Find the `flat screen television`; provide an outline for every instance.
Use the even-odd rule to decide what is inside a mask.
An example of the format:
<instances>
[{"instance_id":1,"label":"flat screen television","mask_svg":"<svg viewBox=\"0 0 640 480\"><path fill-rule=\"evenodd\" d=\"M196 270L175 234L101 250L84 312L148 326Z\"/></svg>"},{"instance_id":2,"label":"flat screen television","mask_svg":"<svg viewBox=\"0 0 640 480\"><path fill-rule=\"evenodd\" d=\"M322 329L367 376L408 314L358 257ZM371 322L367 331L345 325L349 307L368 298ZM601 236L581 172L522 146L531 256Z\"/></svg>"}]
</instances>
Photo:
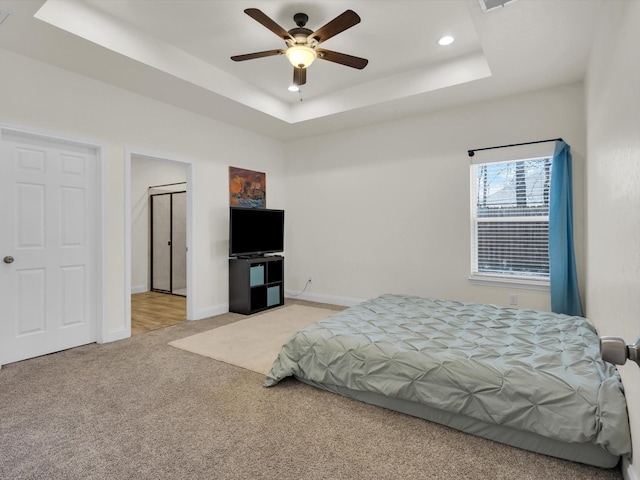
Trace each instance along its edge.
<instances>
[{"instance_id":1,"label":"flat screen television","mask_svg":"<svg viewBox=\"0 0 640 480\"><path fill-rule=\"evenodd\" d=\"M244 257L261 256L268 253L282 252L284 248L284 210L279 210L259 208L230 207L229 248L229 255L235 257Z\"/></svg>"}]
</instances>

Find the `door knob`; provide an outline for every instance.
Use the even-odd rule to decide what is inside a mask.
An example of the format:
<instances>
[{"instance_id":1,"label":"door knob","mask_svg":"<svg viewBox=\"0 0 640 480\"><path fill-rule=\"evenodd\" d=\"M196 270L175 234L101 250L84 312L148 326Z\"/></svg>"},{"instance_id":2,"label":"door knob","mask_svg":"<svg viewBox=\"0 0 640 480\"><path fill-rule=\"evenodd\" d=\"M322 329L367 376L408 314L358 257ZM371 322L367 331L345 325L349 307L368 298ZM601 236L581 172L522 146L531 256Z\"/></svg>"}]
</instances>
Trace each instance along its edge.
<instances>
[{"instance_id":1,"label":"door knob","mask_svg":"<svg viewBox=\"0 0 640 480\"><path fill-rule=\"evenodd\" d=\"M634 345L626 345L625 341L622 338L606 336L600 338L600 351L603 360L612 363L621 365L626 363L627 358L636 362L640 367L640 336Z\"/></svg>"},{"instance_id":2,"label":"door knob","mask_svg":"<svg viewBox=\"0 0 640 480\"><path fill-rule=\"evenodd\" d=\"M11 256L5 256L3 260L5 264L10 264L14 262L14 258Z\"/></svg>"}]
</instances>

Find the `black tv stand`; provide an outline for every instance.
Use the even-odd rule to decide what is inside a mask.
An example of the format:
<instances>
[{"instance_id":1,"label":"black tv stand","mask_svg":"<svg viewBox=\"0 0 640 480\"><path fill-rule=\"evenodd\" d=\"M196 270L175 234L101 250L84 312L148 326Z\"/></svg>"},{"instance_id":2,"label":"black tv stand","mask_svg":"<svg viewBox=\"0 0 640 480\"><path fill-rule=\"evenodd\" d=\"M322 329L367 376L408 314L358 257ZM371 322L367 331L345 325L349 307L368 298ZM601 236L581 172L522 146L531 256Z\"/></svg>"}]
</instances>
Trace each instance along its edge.
<instances>
[{"instance_id":1,"label":"black tv stand","mask_svg":"<svg viewBox=\"0 0 640 480\"><path fill-rule=\"evenodd\" d=\"M229 259L229 311L234 313L249 314L279 306L284 304L284 259L281 255L267 256L238 257Z\"/></svg>"}]
</instances>

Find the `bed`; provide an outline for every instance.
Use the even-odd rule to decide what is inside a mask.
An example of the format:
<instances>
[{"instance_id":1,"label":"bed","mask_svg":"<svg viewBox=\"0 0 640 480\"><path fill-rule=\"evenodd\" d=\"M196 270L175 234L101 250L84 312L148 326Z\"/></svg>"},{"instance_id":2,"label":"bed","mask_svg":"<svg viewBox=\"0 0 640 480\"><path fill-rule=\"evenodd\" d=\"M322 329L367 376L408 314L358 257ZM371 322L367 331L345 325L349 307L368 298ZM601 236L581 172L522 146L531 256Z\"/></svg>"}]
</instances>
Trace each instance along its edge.
<instances>
[{"instance_id":1,"label":"bed","mask_svg":"<svg viewBox=\"0 0 640 480\"><path fill-rule=\"evenodd\" d=\"M265 386L269 387L290 376L308 384L369 403L443 424L459 430L532 451L582 463L608 468L616 466L621 456L630 454L631 444L625 397L616 367L600 360L599 339L594 328L583 318L538 311L409 296L386 294L345 310L301 329L284 345L266 377Z\"/></svg>"}]
</instances>

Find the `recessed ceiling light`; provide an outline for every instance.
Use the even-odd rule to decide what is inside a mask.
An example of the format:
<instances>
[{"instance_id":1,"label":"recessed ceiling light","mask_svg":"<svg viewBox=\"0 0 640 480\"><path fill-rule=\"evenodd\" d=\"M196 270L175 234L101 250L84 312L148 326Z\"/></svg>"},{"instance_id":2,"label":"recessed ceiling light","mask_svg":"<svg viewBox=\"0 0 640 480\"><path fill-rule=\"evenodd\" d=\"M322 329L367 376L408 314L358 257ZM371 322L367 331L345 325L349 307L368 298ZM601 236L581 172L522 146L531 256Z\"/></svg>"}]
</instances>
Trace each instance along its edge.
<instances>
[{"instance_id":1,"label":"recessed ceiling light","mask_svg":"<svg viewBox=\"0 0 640 480\"><path fill-rule=\"evenodd\" d=\"M300 90L298 85L292 85L288 87L288 90L292 92L298 92Z\"/></svg>"},{"instance_id":2,"label":"recessed ceiling light","mask_svg":"<svg viewBox=\"0 0 640 480\"><path fill-rule=\"evenodd\" d=\"M452 44L455 40L454 36L446 35L444 36L443 36L438 40L438 44L442 46L446 46Z\"/></svg>"}]
</instances>

